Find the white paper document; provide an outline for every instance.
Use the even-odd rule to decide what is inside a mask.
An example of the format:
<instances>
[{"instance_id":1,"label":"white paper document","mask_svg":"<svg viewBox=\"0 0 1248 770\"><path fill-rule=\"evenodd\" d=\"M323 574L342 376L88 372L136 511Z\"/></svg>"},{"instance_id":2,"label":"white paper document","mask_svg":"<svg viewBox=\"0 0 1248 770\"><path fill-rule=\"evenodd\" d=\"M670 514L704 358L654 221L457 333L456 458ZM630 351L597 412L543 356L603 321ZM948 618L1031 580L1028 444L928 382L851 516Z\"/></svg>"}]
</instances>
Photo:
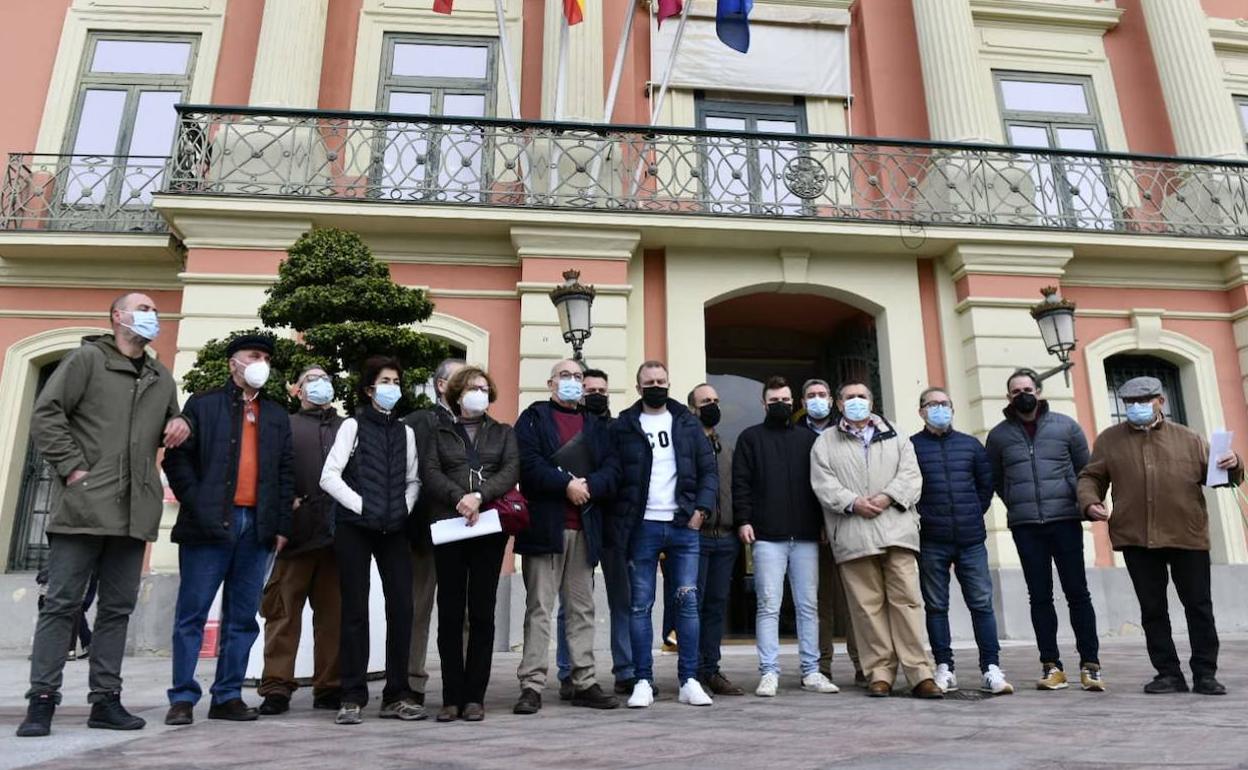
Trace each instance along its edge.
<instances>
[{"instance_id":1,"label":"white paper document","mask_svg":"<svg viewBox=\"0 0 1248 770\"><path fill-rule=\"evenodd\" d=\"M494 510L490 510L481 513L475 525L468 527L466 519L461 516L451 519L437 521L430 526L433 545L437 545L502 532L501 524L498 512Z\"/></svg>"},{"instance_id":2,"label":"white paper document","mask_svg":"<svg viewBox=\"0 0 1248 770\"><path fill-rule=\"evenodd\" d=\"M1212 487L1227 484L1229 480L1228 471L1217 467L1217 459L1230 450L1234 433L1230 431L1214 431L1210 437L1210 452L1207 462L1207 471L1206 486Z\"/></svg>"}]
</instances>

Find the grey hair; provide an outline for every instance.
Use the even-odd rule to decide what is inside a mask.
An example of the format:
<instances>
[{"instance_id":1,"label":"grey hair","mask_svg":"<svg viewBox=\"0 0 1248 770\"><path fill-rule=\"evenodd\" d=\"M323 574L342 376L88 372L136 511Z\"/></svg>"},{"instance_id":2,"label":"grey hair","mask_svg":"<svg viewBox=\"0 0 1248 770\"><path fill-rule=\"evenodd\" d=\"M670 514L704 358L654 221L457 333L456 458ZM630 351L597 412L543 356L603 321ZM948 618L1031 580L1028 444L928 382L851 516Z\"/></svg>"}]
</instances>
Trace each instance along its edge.
<instances>
[{"instance_id":1,"label":"grey hair","mask_svg":"<svg viewBox=\"0 0 1248 770\"><path fill-rule=\"evenodd\" d=\"M817 385L821 385L828 390L831 395L832 389L829 383L825 380L817 378L811 378L804 382L801 389L801 397L805 399L807 390L811 387Z\"/></svg>"},{"instance_id":2,"label":"grey hair","mask_svg":"<svg viewBox=\"0 0 1248 770\"><path fill-rule=\"evenodd\" d=\"M435 379L445 380L449 380L451 373L450 369L454 366L462 366L466 365L465 359L456 358L446 358L439 363L435 372Z\"/></svg>"}]
</instances>

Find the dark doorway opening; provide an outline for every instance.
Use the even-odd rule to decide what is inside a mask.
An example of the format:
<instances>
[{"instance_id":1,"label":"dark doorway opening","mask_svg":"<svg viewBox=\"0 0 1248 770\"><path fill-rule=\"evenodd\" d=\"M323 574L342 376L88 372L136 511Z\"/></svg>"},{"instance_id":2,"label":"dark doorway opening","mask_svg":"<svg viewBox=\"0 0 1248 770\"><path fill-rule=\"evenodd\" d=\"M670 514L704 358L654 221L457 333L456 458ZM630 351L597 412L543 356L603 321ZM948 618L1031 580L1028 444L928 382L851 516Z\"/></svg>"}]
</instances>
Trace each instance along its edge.
<instances>
[{"instance_id":1,"label":"dark doorway opening","mask_svg":"<svg viewBox=\"0 0 1248 770\"><path fill-rule=\"evenodd\" d=\"M48 521L57 501L58 485L54 483L54 470L37 449L32 436L27 439L28 444L10 546L9 559L9 571L37 571L46 566L49 548L46 532ZM59 364L59 360L43 366L40 370L35 397L36 399Z\"/></svg>"}]
</instances>

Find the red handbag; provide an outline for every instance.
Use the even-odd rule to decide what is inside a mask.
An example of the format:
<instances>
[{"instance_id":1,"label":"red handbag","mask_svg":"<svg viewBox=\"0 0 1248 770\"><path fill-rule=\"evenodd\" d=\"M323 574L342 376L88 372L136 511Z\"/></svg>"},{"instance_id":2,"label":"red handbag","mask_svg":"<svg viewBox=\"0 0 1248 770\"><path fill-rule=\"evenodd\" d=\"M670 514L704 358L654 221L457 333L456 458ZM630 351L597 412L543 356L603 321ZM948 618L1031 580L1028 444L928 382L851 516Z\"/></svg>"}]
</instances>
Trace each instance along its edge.
<instances>
[{"instance_id":1,"label":"red handbag","mask_svg":"<svg viewBox=\"0 0 1248 770\"><path fill-rule=\"evenodd\" d=\"M516 535L530 527L530 515L527 501L517 487L513 487L489 505L488 509L495 510L499 515L500 523L503 533L510 535Z\"/></svg>"}]
</instances>

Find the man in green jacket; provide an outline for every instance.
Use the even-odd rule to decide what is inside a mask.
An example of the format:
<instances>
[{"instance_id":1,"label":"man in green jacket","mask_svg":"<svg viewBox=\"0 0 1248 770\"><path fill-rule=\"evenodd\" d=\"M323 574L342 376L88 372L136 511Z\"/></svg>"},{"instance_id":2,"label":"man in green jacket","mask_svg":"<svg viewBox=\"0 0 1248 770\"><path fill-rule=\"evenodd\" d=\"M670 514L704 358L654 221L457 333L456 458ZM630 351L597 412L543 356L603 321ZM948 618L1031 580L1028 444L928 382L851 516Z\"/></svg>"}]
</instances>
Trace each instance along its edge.
<instances>
[{"instance_id":1,"label":"man in green jacket","mask_svg":"<svg viewBox=\"0 0 1248 770\"><path fill-rule=\"evenodd\" d=\"M91 710L88 727L127 730L142 729L144 720L127 712L120 702L121 668L129 617L136 603L146 545L157 538L164 491L155 461L159 447L176 447L190 435L189 425L180 417L176 385L168 369L145 351L160 330L154 299L141 293L128 293L115 300L110 309L112 333L84 338L82 346L65 357L36 400L32 422L34 444L54 469L60 495L47 528L49 541L48 592L37 623L32 650L28 713L17 736L48 736L55 708L59 703L62 674L69 644L92 571L99 572L99 591L89 676Z\"/></svg>"}]
</instances>

